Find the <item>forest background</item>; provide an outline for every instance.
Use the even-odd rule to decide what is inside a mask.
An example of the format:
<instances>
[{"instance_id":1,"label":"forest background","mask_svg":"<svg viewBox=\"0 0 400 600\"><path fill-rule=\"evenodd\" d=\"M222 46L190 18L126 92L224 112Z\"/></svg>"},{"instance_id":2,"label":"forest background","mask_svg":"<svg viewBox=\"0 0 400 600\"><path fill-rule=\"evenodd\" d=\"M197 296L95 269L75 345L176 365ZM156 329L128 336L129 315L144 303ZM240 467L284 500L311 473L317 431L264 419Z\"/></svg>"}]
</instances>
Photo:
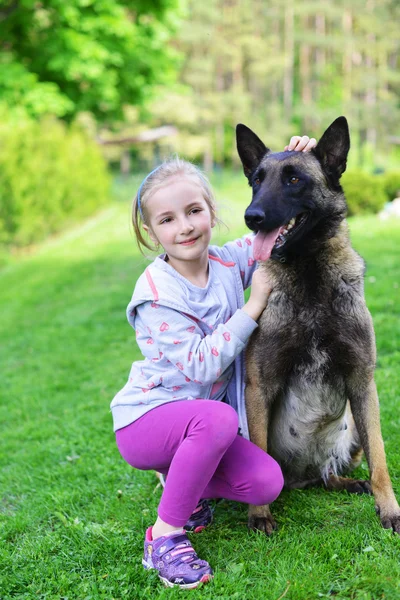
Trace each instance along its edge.
<instances>
[{"instance_id":1,"label":"forest background","mask_svg":"<svg viewBox=\"0 0 400 600\"><path fill-rule=\"evenodd\" d=\"M162 158L176 152L202 165L208 171L239 167L235 143L235 126L240 121L250 126L272 149L279 150L294 133L318 137L338 115L344 114L350 122L352 148L346 180L350 214L380 210L386 202L392 200L400 186L398 163L400 155L400 105L399 36L400 4L394 0L307 1L291 0L209 0L203 4L192 0L36 0L3 0L0 7L0 244L23 246L45 237L76 218L83 218L109 201L107 171L129 173L150 170Z\"/></svg>"}]
</instances>

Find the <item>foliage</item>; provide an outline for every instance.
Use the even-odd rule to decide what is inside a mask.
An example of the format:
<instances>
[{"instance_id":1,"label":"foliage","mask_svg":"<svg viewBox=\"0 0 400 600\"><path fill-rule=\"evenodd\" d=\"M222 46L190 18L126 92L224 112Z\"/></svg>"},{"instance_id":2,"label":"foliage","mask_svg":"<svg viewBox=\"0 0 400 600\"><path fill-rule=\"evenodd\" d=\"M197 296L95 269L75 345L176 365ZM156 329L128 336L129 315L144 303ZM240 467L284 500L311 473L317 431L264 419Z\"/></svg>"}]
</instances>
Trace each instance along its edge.
<instances>
[{"instance_id":1,"label":"foliage","mask_svg":"<svg viewBox=\"0 0 400 600\"><path fill-rule=\"evenodd\" d=\"M400 89L398 30L400 4L389 0L365 2L361 0L322 2L318 0L272 0L265 2L258 0L210 0L206 3L188 0L188 9L184 24L173 39L173 44L184 56L179 82L188 88L184 97L174 89L165 90L156 98L149 123L160 125L171 122L179 124L181 133L172 142L176 149L206 164L238 164L233 130L238 122L243 122L256 131L269 147L275 150L282 148L290 136L307 133L317 138L335 118L343 113L349 119L353 148L349 160L353 168L387 168L394 150L392 136L400 119L399 93ZM193 136L194 144L188 143Z\"/></svg>"},{"instance_id":2,"label":"foliage","mask_svg":"<svg viewBox=\"0 0 400 600\"><path fill-rule=\"evenodd\" d=\"M155 520L160 494L154 474L135 471L124 462L115 447L109 404L115 392L125 383L131 361L140 358L124 314L134 283L147 264L137 252L128 228L129 202L119 202L104 211L90 229L86 226L43 246L39 253L15 260L0 275L0 360L3 386L7 400L0 404L1 451L0 456L0 587L3 600L61 599L186 599L181 590L164 589L154 572L146 572L141 564L145 528ZM279 528L270 539L246 530L247 506L224 501L216 506L214 524L206 531L191 538L197 551L215 569L215 581L192 594L205 600L305 600L334 597L346 600L398 599L400 595L399 537L381 527L371 497L326 492L316 488L286 492L272 505ZM400 279L400 231L397 225L371 217L351 220L351 233L356 248L367 260L366 295L374 320L378 345L377 383L380 394L383 435L395 492L399 499L400 434L398 424L398 393L400 388L399 345L400 328L398 290ZM250 192L242 175L244 194L229 192L230 239L243 233L243 211ZM356 475L366 477L368 473L364 460ZM223 200L225 193L217 189L217 197ZM226 241L227 233L216 241Z\"/></svg>"},{"instance_id":3,"label":"foliage","mask_svg":"<svg viewBox=\"0 0 400 600\"><path fill-rule=\"evenodd\" d=\"M400 81L398 31L400 4L391 0L334 0L330 2L291 0L209 0L203 3L192 0L28 0L2 0L0 11L0 100L37 118L49 113L72 121L77 114L93 113L103 133L133 136L147 128L173 124L179 128L179 136L137 146L131 154L143 162L175 150L201 162L209 169L213 164L238 164L234 132L237 122L245 122L274 150L282 149L291 135L305 133L318 137L334 118L344 113L349 120L352 142L349 166L373 171L396 168L399 138L394 134L400 118ZM108 147L107 152L115 162L127 148L123 145ZM129 122L126 115L135 111L136 118Z\"/></svg>"},{"instance_id":4,"label":"foliage","mask_svg":"<svg viewBox=\"0 0 400 600\"><path fill-rule=\"evenodd\" d=\"M0 120L0 245L22 246L41 240L50 233L58 231L68 223L86 217L108 202L109 180L105 163L96 144L90 140L76 125L68 127L61 122L53 119L44 119L38 123L28 119L10 120L3 111Z\"/></svg>"},{"instance_id":5,"label":"foliage","mask_svg":"<svg viewBox=\"0 0 400 600\"><path fill-rule=\"evenodd\" d=\"M400 196L400 171L387 171L382 175L384 189L387 197L387 201L391 201L395 198Z\"/></svg>"},{"instance_id":6,"label":"foliage","mask_svg":"<svg viewBox=\"0 0 400 600\"><path fill-rule=\"evenodd\" d=\"M349 216L380 212L387 200L381 176L375 176L359 170L350 170L345 172L342 178L342 185L345 192L347 203Z\"/></svg>"},{"instance_id":7,"label":"foliage","mask_svg":"<svg viewBox=\"0 0 400 600\"><path fill-rule=\"evenodd\" d=\"M83 111L93 112L99 121L121 118L123 105L127 103L139 104L148 97L155 82L169 82L173 74L173 66L176 61L176 52L166 43L176 25L177 0L153 0L148 2L129 0L47 0L40 2L33 0L7 0L0 9L0 98L11 107L22 106L29 115L36 117L48 113L69 118Z\"/></svg>"}]
</instances>

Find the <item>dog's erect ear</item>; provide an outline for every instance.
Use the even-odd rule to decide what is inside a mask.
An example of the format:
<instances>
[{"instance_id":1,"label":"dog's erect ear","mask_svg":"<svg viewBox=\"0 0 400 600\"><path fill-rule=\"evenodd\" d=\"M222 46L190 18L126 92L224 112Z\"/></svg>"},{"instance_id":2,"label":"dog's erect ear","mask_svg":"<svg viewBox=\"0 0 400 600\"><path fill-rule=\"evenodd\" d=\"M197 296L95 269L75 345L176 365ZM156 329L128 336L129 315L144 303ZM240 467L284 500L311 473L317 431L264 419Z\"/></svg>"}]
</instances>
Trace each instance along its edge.
<instances>
[{"instance_id":1,"label":"dog's erect ear","mask_svg":"<svg viewBox=\"0 0 400 600\"><path fill-rule=\"evenodd\" d=\"M248 179L249 179L261 160L269 151L269 150L253 131L243 124L238 124L236 128L237 150L243 165L244 173Z\"/></svg>"},{"instance_id":2,"label":"dog's erect ear","mask_svg":"<svg viewBox=\"0 0 400 600\"><path fill-rule=\"evenodd\" d=\"M313 152L316 156L327 173L338 179L339 179L346 169L347 156L350 148L350 139L347 121L345 117L341 116L332 123L324 133Z\"/></svg>"}]
</instances>

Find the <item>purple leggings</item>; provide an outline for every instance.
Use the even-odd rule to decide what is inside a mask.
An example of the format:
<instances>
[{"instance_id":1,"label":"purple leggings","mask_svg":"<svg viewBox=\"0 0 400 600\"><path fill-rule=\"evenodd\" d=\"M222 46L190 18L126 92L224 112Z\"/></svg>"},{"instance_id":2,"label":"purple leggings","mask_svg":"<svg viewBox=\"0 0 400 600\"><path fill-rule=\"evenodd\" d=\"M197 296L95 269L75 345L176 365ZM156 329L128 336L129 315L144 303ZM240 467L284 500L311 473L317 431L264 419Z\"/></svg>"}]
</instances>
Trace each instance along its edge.
<instances>
[{"instance_id":1,"label":"purple leggings","mask_svg":"<svg viewBox=\"0 0 400 600\"><path fill-rule=\"evenodd\" d=\"M269 504L277 498L283 486L283 478L280 467L274 459L254 444L238 435L238 416L234 409L225 403L209 400L188 400L171 402L155 408L131 424L116 432L117 446L122 456L131 466L143 470L153 469L168 475L158 510L159 517L168 524L178 527L184 526L201 498L222 498L257 505Z\"/></svg>"}]
</instances>

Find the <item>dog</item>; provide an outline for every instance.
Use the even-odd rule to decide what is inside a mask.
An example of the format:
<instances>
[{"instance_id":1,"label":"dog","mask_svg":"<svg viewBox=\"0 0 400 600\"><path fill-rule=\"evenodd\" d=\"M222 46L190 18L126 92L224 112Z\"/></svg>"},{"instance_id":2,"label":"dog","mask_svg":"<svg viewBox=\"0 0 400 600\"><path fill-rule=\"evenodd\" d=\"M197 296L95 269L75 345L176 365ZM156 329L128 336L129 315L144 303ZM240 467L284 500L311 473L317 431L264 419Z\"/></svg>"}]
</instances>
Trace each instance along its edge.
<instances>
[{"instance_id":1,"label":"dog","mask_svg":"<svg viewBox=\"0 0 400 600\"><path fill-rule=\"evenodd\" d=\"M363 285L364 262L351 246L345 219L347 203L339 179L345 170L350 141L347 119L340 117L330 125L312 152L271 152L253 131L241 123L237 127L237 149L252 192L252 200L245 212L245 224L256 233L254 240L254 257L271 282L273 289L256 331L251 335L246 353L246 406L251 440L274 457L282 468L286 489L322 485L329 490L344 490L355 493L374 493L377 512L384 527L400 534L400 509L395 497L387 467L379 415L379 402L374 379L376 355L373 323L365 302ZM249 506L249 527L270 534L276 527L269 506ZM342 477L361 463L363 451L367 458L371 482Z\"/></svg>"}]
</instances>

